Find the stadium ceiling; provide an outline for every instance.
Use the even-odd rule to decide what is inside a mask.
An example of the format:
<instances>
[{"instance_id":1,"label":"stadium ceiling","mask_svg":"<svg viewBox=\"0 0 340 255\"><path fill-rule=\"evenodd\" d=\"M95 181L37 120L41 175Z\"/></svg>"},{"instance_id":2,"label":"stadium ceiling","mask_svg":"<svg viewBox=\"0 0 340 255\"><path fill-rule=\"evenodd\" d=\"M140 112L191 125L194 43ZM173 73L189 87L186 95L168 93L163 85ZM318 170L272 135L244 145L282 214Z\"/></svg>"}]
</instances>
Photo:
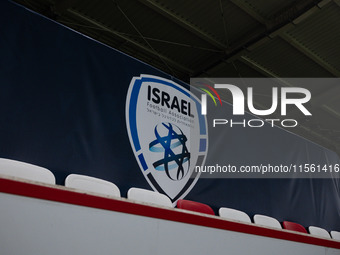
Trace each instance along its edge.
<instances>
[{"instance_id":1,"label":"stadium ceiling","mask_svg":"<svg viewBox=\"0 0 340 255\"><path fill-rule=\"evenodd\" d=\"M80 0L14 0L18 3L41 14L160 69L186 82L192 77L306 77L314 78L321 77L340 78L340 0L324 0L320 1L302 0L227 0L104 0L100 1ZM311 87L312 99L308 107L313 114L312 118L307 118L296 110L288 113L287 118L297 119L300 127L289 130L330 149L340 154L340 84L323 85ZM271 104L271 90L267 89L257 93L255 101L259 107ZM225 95L225 100L231 101L231 95Z\"/></svg>"}]
</instances>

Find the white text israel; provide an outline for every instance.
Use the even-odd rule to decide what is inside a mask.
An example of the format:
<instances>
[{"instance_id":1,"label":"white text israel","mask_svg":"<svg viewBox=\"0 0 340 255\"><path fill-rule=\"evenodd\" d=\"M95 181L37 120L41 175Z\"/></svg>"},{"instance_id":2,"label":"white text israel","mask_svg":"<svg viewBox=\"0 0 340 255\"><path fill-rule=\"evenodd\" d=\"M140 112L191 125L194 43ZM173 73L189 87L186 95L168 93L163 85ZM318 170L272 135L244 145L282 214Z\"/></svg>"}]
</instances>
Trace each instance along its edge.
<instances>
[{"instance_id":1,"label":"white text israel","mask_svg":"<svg viewBox=\"0 0 340 255\"><path fill-rule=\"evenodd\" d=\"M161 91L159 88L155 87L148 86L147 95L147 97L148 101L152 101L154 104L159 105L162 107L165 107L172 110L176 110L177 112L187 116L194 117L191 113L191 103L183 99L178 99L178 97L176 96L172 96L168 93L164 91Z\"/></svg>"}]
</instances>

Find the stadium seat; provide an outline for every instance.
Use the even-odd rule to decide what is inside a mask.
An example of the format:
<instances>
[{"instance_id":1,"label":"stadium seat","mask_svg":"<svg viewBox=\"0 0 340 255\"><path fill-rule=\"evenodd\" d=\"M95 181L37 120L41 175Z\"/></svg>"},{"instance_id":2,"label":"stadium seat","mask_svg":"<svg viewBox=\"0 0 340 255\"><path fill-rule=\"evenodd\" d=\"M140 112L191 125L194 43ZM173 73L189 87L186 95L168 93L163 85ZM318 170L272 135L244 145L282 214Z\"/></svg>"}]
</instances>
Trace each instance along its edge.
<instances>
[{"instance_id":1,"label":"stadium seat","mask_svg":"<svg viewBox=\"0 0 340 255\"><path fill-rule=\"evenodd\" d=\"M251 220L249 216L244 212L239 210L223 207L222 206L219 210L219 213L220 217L233 220L242 222L251 223Z\"/></svg>"},{"instance_id":2,"label":"stadium seat","mask_svg":"<svg viewBox=\"0 0 340 255\"><path fill-rule=\"evenodd\" d=\"M340 232L338 231L331 231L330 234L332 238L332 239L339 240L340 240Z\"/></svg>"},{"instance_id":3,"label":"stadium seat","mask_svg":"<svg viewBox=\"0 0 340 255\"><path fill-rule=\"evenodd\" d=\"M16 177L32 181L40 182L50 184L54 184L56 183L54 174L49 170L45 168L30 164L19 161L2 158L0 158L0 174L10 176L12 177Z\"/></svg>"},{"instance_id":4,"label":"stadium seat","mask_svg":"<svg viewBox=\"0 0 340 255\"><path fill-rule=\"evenodd\" d=\"M282 224L284 229L295 231L303 233L308 233L306 229L301 225L297 223L288 221L284 221Z\"/></svg>"},{"instance_id":5,"label":"stadium seat","mask_svg":"<svg viewBox=\"0 0 340 255\"><path fill-rule=\"evenodd\" d=\"M313 235L325 238L330 238L330 235L327 230L324 229L319 227L311 226L309 227L308 228L309 232L312 236Z\"/></svg>"},{"instance_id":6,"label":"stadium seat","mask_svg":"<svg viewBox=\"0 0 340 255\"><path fill-rule=\"evenodd\" d=\"M257 214L255 215L254 216L254 223L258 224L259 225L275 228L280 229L282 229L282 227L278 220L275 219L275 218L263 215Z\"/></svg>"},{"instance_id":7,"label":"stadium seat","mask_svg":"<svg viewBox=\"0 0 340 255\"><path fill-rule=\"evenodd\" d=\"M193 201L187 200L178 200L177 204L177 208L202 213L213 215L215 215L215 214L211 207L205 204Z\"/></svg>"},{"instance_id":8,"label":"stadium seat","mask_svg":"<svg viewBox=\"0 0 340 255\"><path fill-rule=\"evenodd\" d=\"M138 188L133 187L128 190L127 197L129 199L135 200L141 202L149 203L151 204L169 207L173 207L171 200L166 195L156 192L149 190Z\"/></svg>"},{"instance_id":9,"label":"stadium seat","mask_svg":"<svg viewBox=\"0 0 340 255\"><path fill-rule=\"evenodd\" d=\"M84 175L74 174L69 174L65 180L65 186L68 187L78 189L80 190L93 192L111 196L120 197L120 191L118 187L113 183L102 179L97 178Z\"/></svg>"}]
</instances>

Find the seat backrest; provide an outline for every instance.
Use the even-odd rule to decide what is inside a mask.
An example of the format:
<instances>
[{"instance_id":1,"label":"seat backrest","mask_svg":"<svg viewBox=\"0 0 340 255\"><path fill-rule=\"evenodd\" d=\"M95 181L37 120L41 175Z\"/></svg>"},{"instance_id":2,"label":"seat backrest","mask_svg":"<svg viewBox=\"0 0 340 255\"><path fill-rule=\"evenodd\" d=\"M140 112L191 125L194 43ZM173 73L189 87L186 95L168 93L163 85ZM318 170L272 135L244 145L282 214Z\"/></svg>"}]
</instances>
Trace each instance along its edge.
<instances>
[{"instance_id":1,"label":"seat backrest","mask_svg":"<svg viewBox=\"0 0 340 255\"><path fill-rule=\"evenodd\" d=\"M169 207L173 207L171 200L165 195L154 191L138 188L133 187L128 190L127 197L129 199L135 200L141 202L149 203L151 204Z\"/></svg>"},{"instance_id":2,"label":"seat backrest","mask_svg":"<svg viewBox=\"0 0 340 255\"><path fill-rule=\"evenodd\" d=\"M275 228L280 229L282 229L281 225L279 221L272 217L267 216L258 214L257 214L255 215L254 216L254 223L258 224L259 225Z\"/></svg>"},{"instance_id":3,"label":"seat backrest","mask_svg":"<svg viewBox=\"0 0 340 255\"><path fill-rule=\"evenodd\" d=\"M338 231L332 231L330 232L332 239L339 240L340 240L340 232Z\"/></svg>"},{"instance_id":4,"label":"seat backrest","mask_svg":"<svg viewBox=\"0 0 340 255\"><path fill-rule=\"evenodd\" d=\"M0 174L7 175L7 176L16 177L28 180L40 182L50 184L54 184L56 183L54 174L49 170L45 168L38 166L26 163L19 161L2 158L0 158Z\"/></svg>"},{"instance_id":5,"label":"seat backrest","mask_svg":"<svg viewBox=\"0 0 340 255\"><path fill-rule=\"evenodd\" d=\"M306 229L301 225L297 223L288 221L283 221L283 223L282 224L284 229L295 231L303 233L308 233Z\"/></svg>"},{"instance_id":6,"label":"seat backrest","mask_svg":"<svg viewBox=\"0 0 340 255\"><path fill-rule=\"evenodd\" d=\"M193 201L187 200L178 200L177 203L177 208L193 211L206 214L215 215L215 214L212 208L209 206L205 204Z\"/></svg>"},{"instance_id":7,"label":"seat backrest","mask_svg":"<svg viewBox=\"0 0 340 255\"><path fill-rule=\"evenodd\" d=\"M330 238L330 235L327 230L324 229L319 227L313 226L309 226L311 227L308 227L309 232L312 236L313 235L325 238Z\"/></svg>"},{"instance_id":8,"label":"seat backrest","mask_svg":"<svg viewBox=\"0 0 340 255\"><path fill-rule=\"evenodd\" d=\"M71 174L66 177L65 182L65 186L68 187L77 189L85 191L88 191L96 193L118 197L120 197L120 191L118 187L113 183L102 179L97 178L84 175L75 174Z\"/></svg>"},{"instance_id":9,"label":"seat backrest","mask_svg":"<svg viewBox=\"0 0 340 255\"><path fill-rule=\"evenodd\" d=\"M224 218L233 220L242 222L251 223L251 220L249 216L244 212L239 210L223 207L222 206L219 210L219 215Z\"/></svg>"}]
</instances>

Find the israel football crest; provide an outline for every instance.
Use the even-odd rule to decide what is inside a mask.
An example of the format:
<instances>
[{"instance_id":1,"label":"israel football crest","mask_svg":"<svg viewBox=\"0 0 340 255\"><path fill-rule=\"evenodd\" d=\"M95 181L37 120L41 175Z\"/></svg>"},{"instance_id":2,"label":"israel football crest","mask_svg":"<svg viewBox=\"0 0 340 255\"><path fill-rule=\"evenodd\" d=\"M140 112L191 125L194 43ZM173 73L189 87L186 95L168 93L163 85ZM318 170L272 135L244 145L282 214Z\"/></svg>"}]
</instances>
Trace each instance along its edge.
<instances>
[{"instance_id":1,"label":"israel football crest","mask_svg":"<svg viewBox=\"0 0 340 255\"><path fill-rule=\"evenodd\" d=\"M201 107L199 100L185 88L170 80L150 75L142 75L132 79L128 91L126 103L126 120L128 133L133 151L137 161L144 176L152 188L156 191L165 194L176 204L177 200L185 197L198 180L200 173L195 171L195 166L203 166L208 147L208 139L206 117L200 113Z\"/></svg>"}]
</instances>

